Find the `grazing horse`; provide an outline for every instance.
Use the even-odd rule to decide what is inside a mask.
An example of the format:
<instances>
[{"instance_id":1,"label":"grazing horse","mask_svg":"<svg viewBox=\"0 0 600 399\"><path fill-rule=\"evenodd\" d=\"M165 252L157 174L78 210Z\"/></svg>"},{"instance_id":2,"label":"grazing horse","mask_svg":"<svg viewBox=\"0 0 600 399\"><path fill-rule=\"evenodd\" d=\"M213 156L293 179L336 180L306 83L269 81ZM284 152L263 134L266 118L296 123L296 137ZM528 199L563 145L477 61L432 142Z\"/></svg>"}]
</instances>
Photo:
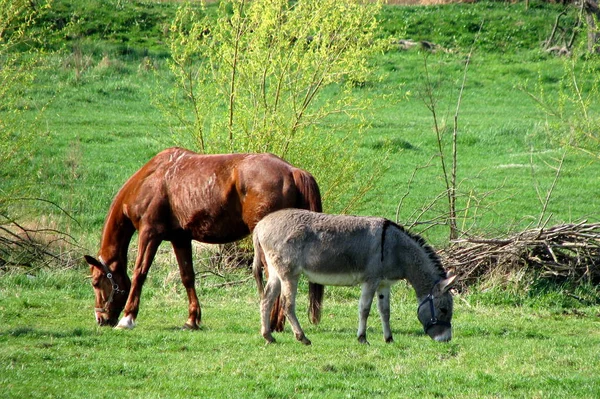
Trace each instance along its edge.
<instances>
[{"instance_id":1,"label":"grazing horse","mask_svg":"<svg viewBox=\"0 0 600 399\"><path fill-rule=\"evenodd\" d=\"M449 289L456 277L447 275L433 249L420 237L409 233L400 226L384 218L331 215L295 209L286 209L272 213L261 220L256 226L253 234L254 254L253 270L261 297L261 332L267 343L275 342L268 321L268 316L276 298L281 292L285 311L297 340L307 345L311 343L306 337L295 314L295 301L299 276L304 273L309 281L324 285L350 286L361 285L361 295L359 303L359 322L357 335L359 342L366 343L366 324L375 292L378 292L378 308L383 326L383 334L386 342L393 342L389 321L390 315L390 286L402 279L406 279L415 289L418 300L418 318L427 334L436 341L449 341L452 335L451 324L453 308L453 299ZM263 284L262 267L267 267L268 277L266 288Z\"/></svg>"},{"instance_id":2,"label":"grazing horse","mask_svg":"<svg viewBox=\"0 0 600 399\"><path fill-rule=\"evenodd\" d=\"M99 325L115 325L119 328L134 328L139 309L141 290L160 243L171 241L189 301L189 316L183 328L197 329L201 318L201 310L195 288L195 274L192 263L192 240L208 243L226 243L238 240L250 234L259 220L272 211L292 207L321 211L322 207L318 185L310 173L292 166L273 154L240 154L202 155L180 148L170 148L159 153L127 180L112 202L104 225L98 257L84 256L90 266L95 294L95 317ZM127 273L127 253L132 236L137 229L139 246L131 281ZM314 284L311 288L311 302L320 303L323 287ZM282 330L284 318L280 318L275 329ZM118 317L124 308L124 317L117 323Z\"/></svg>"}]
</instances>

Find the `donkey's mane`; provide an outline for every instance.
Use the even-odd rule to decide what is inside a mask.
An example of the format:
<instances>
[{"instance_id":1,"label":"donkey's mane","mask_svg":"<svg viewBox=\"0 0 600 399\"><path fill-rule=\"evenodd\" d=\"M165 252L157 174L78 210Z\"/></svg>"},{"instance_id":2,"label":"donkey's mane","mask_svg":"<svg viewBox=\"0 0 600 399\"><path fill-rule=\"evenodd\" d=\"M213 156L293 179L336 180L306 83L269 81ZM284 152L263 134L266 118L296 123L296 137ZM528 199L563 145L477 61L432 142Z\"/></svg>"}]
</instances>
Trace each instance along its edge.
<instances>
[{"instance_id":1,"label":"donkey's mane","mask_svg":"<svg viewBox=\"0 0 600 399\"><path fill-rule=\"evenodd\" d=\"M383 226L383 231L382 235L385 236L387 229L391 226L396 228L407 235L423 248L434 265L439 273L440 278L446 278L447 274L443 266L440 258L433 248L428 244L424 238L417 234L408 231L405 227L398 224L390 220L385 219ZM382 258L383 256L383 239L382 241Z\"/></svg>"}]
</instances>

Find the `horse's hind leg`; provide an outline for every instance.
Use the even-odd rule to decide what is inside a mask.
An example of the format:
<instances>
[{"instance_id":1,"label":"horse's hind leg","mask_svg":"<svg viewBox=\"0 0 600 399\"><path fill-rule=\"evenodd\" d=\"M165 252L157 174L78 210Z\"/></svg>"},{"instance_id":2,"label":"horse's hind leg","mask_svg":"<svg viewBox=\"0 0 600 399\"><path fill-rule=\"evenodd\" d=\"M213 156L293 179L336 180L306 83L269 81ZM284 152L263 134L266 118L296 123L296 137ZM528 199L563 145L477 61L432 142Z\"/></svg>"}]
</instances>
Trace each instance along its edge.
<instances>
[{"instance_id":1,"label":"horse's hind leg","mask_svg":"<svg viewBox=\"0 0 600 399\"><path fill-rule=\"evenodd\" d=\"M195 289L195 274L192 261L192 248L190 240L181 240L179 241L173 241L172 243L179 267L181 278L187 293L189 304L189 316L183 328L194 330L199 329L199 324L201 320L201 309Z\"/></svg>"},{"instance_id":2,"label":"horse's hind leg","mask_svg":"<svg viewBox=\"0 0 600 399\"><path fill-rule=\"evenodd\" d=\"M311 341L307 339L300 325L296 315L295 308L297 291L298 281L298 276L294 281L290 280L284 281L282 283L282 296L284 300L284 309L295 335L296 339L306 345L310 345Z\"/></svg>"},{"instance_id":3,"label":"horse's hind leg","mask_svg":"<svg viewBox=\"0 0 600 399\"><path fill-rule=\"evenodd\" d=\"M281 284L279 278L273 275L270 275L267 281L261 301L260 309L261 319L261 333L267 342L267 343L272 343L276 341L272 335L270 319L270 314L276 299L279 295L281 290Z\"/></svg>"},{"instance_id":4,"label":"horse's hind leg","mask_svg":"<svg viewBox=\"0 0 600 399\"><path fill-rule=\"evenodd\" d=\"M393 342L392 332L390 326L390 286L381 287L377 290L378 296L378 308L380 316L382 323L385 342L389 343Z\"/></svg>"}]
</instances>

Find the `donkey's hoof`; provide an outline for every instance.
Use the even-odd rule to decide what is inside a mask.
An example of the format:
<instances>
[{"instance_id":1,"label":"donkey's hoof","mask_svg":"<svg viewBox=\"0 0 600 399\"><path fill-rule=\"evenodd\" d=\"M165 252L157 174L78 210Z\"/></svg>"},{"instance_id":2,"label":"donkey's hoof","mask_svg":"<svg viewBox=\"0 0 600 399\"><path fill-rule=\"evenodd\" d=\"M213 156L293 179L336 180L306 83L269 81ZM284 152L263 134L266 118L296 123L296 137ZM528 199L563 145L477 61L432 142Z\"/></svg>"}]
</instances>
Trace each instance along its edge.
<instances>
[{"instance_id":1,"label":"donkey's hoof","mask_svg":"<svg viewBox=\"0 0 600 399\"><path fill-rule=\"evenodd\" d=\"M275 338L270 334L263 334L263 336L265 340L265 344L268 345L276 342Z\"/></svg>"},{"instance_id":2,"label":"donkey's hoof","mask_svg":"<svg viewBox=\"0 0 600 399\"><path fill-rule=\"evenodd\" d=\"M358 342L362 344L369 345L370 345L368 341L367 340L365 335L362 335L358 337Z\"/></svg>"},{"instance_id":3,"label":"donkey's hoof","mask_svg":"<svg viewBox=\"0 0 600 399\"><path fill-rule=\"evenodd\" d=\"M394 341L393 337L389 336L391 337L386 338L385 341L387 343L393 343Z\"/></svg>"},{"instance_id":4,"label":"donkey's hoof","mask_svg":"<svg viewBox=\"0 0 600 399\"><path fill-rule=\"evenodd\" d=\"M302 343L302 344L307 345L311 345L311 341L302 333L303 334L296 335L296 339Z\"/></svg>"}]
</instances>

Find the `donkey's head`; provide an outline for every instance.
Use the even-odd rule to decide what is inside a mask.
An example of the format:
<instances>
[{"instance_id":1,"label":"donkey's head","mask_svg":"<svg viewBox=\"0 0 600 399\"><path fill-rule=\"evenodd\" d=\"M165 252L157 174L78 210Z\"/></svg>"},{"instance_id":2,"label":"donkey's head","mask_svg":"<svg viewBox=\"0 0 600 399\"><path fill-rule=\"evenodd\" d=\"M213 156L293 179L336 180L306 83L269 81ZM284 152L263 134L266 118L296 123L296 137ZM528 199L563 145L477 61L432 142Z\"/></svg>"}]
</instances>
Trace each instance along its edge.
<instances>
[{"instance_id":1,"label":"donkey's head","mask_svg":"<svg viewBox=\"0 0 600 399\"><path fill-rule=\"evenodd\" d=\"M95 317L97 324L101 326L105 325L114 326L117 324L119 316L125 305L131 284L131 281L126 273L117 271L111 272L105 263L85 254L85 260L89 264L91 273L91 280L95 295Z\"/></svg>"},{"instance_id":2,"label":"donkey's head","mask_svg":"<svg viewBox=\"0 0 600 399\"><path fill-rule=\"evenodd\" d=\"M452 331L451 322L453 310L453 299L449 289L456 279L456 275L451 275L446 278L436 283L429 294L420 302L418 309L418 318L423 326L425 333L438 342L446 342L451 340L452 336Z\"/></svg>"}]
</instances>

